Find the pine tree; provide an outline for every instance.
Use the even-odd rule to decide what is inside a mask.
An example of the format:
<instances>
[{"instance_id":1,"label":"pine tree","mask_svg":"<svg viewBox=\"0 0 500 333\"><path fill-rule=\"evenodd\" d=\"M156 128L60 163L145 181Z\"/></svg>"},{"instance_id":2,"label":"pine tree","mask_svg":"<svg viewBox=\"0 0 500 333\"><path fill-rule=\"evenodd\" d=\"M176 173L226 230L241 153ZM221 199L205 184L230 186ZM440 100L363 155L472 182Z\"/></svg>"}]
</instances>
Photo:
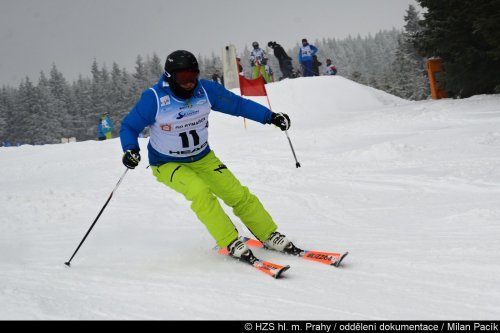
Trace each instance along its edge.
<instances>
[{"instance_id":1,"label":"pine tree","mask_svg":"<svg viewBox=\"0 0 500 333\"><path fill-rule=\"evenodd\" d=\"M412 43L421 29L419 23L419 18L418 13L413 5L409 5L406 16L404 17L405 23L404 31L399 39L399 44L395 54L395 60L393 61L389 75L390 84L388 89L390 93L403 98L411 100L420 100L429 97L429 88L428 79L426 75L425 64L424 58L419 55Z\"/></svg>"},{"instance_id":2,"label":"pine tree","mask_svg":"<svg viewBox=\"0 0 500 333\"><path fill-rule=\"evenodd\" d=\"M1 145L5 145L7 138L8 133L7 129L8 109L8 96L7 89L4 85L0 91L0 143Z\"/></svg>"},{"instance_id":3,"label":"pine tree","mask_svg":"<svg viewBox=\"0 0 500 333\"><path fill-rule=\"evenodd\" d=\"M96 137L96 127L100 117L102 117L108 110L109 103L106 99L107 95L106 87L107 88L106 84L109 79L107 76L107 71L100 70L95 58L91 68L92 77L91 90L91 94L90 94L92 106L90 113L86 115L87 131L86 135Z\"/></svg>"},{"instance_id":4,"label":"pine tree","mask_svg":"<svg viewBox=\"0 0 500 333\"><path fill-rule=\"evenodd\" d=\"M0 95L0 102L2 113L4 116L5 127L2 128L2 135L0 138L2 142L8 145L11 145L15 143L15 139L13 129L13 120L15 111L14 107L17 94L17 90L11 87L3 86Z\"/></svg>"},{"instance_id":5,"label":"pine tree","mask_svg":"<svg viewBox=\"0 0 500 333\"><path fill-rule=\"evenodd\" d=\"M119 131L119 126L121 121L128 111L130 111L130 99L127 95L130 91L130 80L127 73L122 72L117 64L113 63L111 74L111 82L109 98L110 104L109 114L115 126L113 130L113 134L114 136L118 135Z\"/></svg>"},{"instance_id":6,"label":"pine tree","mask_svg":"<svg viewBox=\"0 0 500 333\"><path fill-rule=\"evenodd\" d=\"M33 144L34 134L32 133L37 131L36 127L39 126L36 113L37 109L33 107L37 105L37 98L34 85L27 76L20 84L15 97L15 102L13 106L13 111L9 120L9 129L12 133L12 137L16 144Z\"/></svg>"},{"instance_id":7,"label":"pine tree","mask_svg":"<svg viewBox=\"0 0 500 333\"><path fill-rule=\"evenodd\" d=\"M142 56L138 55L136 59L135 74L134 72L133 76L137 84L137 94L139 94L144 90L150 85L149 78L148 68L143 60Z\"/></svg>"},{"instance_id":8,"label":"pine tree","mask_svg":"<svg viewBox=\"0 0 500 333\"><path fill-rule=\"evenodd\" d=\"M74 135L78 141L93 139L96 137L96 132L97 120L94 115L92 97L92 82L89 78L84 78L80 75L77 81L73 85L73 93L75 96L75 116L74 125L75 123Z\"/></svg>"},{"instance_id":9,"label":"pine tree","mask_svg":"<svg viewBox=\"0 0 500 333\"><path fill-rule=\"evenodd\" d=\"M146 61L147 73L149 85L151 85L158 81L160 75L164 72L164 68L161 60L155 52L150 60L149 58L147 62Z\"/></svg>"},{"instance_id":10,"label":"pine tree","mask_svg":"<svg viewBox=\"0 0 500 333\"><path fill-rule=\"evenodd\" d=\"M72 136L74 127L72 119L72 115L70 111L71 99L70 89L62 73L59 71L54 63L50 72L50 77L48 81L48 87L50 90L52 100L51 101L51 109L48 110L47 117L50 127L51 128L47 130L52 133L53 140L57 142L61 139L59 138Z\"/></svg>"},{"instance_id":11,"label":"pine tree","mask_svg":"<svg viewBox=\"0 0 500 333\"><path fill-rule=\"evenodd\" d=\"M27 121L29 125L33 144L56 143L60 137L57 133L60 129L61 125L55 113L58 109L58 102L51 90L49 80L43 72L41 72L38 84L34 89L35 99L34 97L35 102L32 106L32 112L34 117L29 117Z\"/></svg>"},{"instance_id":12,"label":"pine tree","mask_svg":"<svg viewBox=\"0 0 500 333\"><path fill-rule=\"evenodd\" d=\"M119 118L120 122L130 110L137 102L140 96L141 91L138 93L137 85L132 75L130 74L123 67L122 72L122 85L125 90L123 98L123 103L124 107L121 112L122 112Z\"/></svg>"}]
</instances>

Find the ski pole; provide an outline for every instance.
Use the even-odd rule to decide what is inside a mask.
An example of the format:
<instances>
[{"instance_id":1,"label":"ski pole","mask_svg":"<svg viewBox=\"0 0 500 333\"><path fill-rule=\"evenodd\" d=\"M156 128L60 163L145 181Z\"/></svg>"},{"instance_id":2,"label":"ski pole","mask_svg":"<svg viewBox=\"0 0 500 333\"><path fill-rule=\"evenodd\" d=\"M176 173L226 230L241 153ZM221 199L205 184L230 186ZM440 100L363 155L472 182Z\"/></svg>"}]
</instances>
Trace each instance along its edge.
<instances>
[{"instance_id":1,"label":"ski pole","mask_svg":"<svg viewBox=\"0 0 500 333\"><path fill-rule=\"evenodd\" d=\"M287 137L289 143L295 160L296 164L296 168L302 167L301 166L297 159L292 143L287 131L286 129L285 132L285 133Z\"/></svg>"},{"instance_id":2,"label":"ski pole","mask_svg":"<svg viewBox=\"0 0 500 333\"><path fill-rule=\"evenodd\" d=\"M104 205L100 211L92 224L83 238L71 257L65 264L69 267L72 260L91 231L101 215L111 199L114 193L117 189L124 178L126 174L129 169L127 167L126 169L120 178L115 187L108 198Z\"/></svg>"}]
</instances>

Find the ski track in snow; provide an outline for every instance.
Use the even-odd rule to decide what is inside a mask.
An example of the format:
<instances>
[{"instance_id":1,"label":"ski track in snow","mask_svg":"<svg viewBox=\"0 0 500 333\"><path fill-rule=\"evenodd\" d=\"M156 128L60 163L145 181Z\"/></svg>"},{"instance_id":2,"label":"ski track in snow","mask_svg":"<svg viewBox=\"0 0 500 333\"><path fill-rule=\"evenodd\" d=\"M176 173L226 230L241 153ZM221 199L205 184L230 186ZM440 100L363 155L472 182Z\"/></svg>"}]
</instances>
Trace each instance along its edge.
<instances>
[{"instance_id":1,"label":"ski track in snow","mask_svg":"<svg viewBox=\"0 0 500 333\"><path fill-rule=\"evenodd\" d=\"M500 95L476 96L469 99L409 102L338 76L288 80L266 85L273 110L288 113L293 121L290 136L302 167L297 170L286 136L276 128L248 122L245 130L242 119L212 112L210 142L217 155L264 204L283 231L301 248L350 253L340 269L260 249L254 250L258 257L293 267L277 281L247 265L216 254L213 241L182 197L156 182L146 164L146 139L141 139L143 162L137 169L129 172L69 268L63 264L72 254L123 172L119 140L10 148L0 148L0 319L164 319L343 320L420 319L477 320L498 319L500 312L500 269L498 236L500 232ZM242 234L250 235L228 208L224 207ZM265 99L251 98L265 104Z\"/></svg>"}]
</instances>

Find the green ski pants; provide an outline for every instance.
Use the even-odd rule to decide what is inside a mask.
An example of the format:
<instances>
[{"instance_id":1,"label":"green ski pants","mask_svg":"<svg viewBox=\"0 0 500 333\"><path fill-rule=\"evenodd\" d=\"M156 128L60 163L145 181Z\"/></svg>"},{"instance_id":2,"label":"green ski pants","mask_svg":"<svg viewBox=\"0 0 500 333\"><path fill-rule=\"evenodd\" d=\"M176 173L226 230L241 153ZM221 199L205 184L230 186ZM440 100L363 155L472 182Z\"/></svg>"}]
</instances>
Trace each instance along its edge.
<instances>
[{"instance_id":1,"label":"green ski pants","mask_svg":"<svg viewBox=\"0 0 500 333\"><path fill-rule=\"evenodd\" d=\"M241 185L239 181L215 155L212 151L199 161L186 163L170 162L162 165L152 167L153 175L162 183L185 196L191 203L191 207L201 222L205 225L209 232L216 241L219 247L225 247L238 237L238 231L219 203L218 197L227 205L232 207L234 213L259 240L264 241L278 228L257 197L250 192L247 187Z\"/></svg>"},{"instance_id":2,"label":"green ski pants","mask_svg":"<svg viewBox=\"0 0 500 333\"><path fill-rule=\"evenodd\" d=\"M270 75L266 72L265 67L266 66L257 65L253 67L252 79L256 79L261 75L263 76L265 83L269 83L271 80Z\"/></svg>"}]
</instances>

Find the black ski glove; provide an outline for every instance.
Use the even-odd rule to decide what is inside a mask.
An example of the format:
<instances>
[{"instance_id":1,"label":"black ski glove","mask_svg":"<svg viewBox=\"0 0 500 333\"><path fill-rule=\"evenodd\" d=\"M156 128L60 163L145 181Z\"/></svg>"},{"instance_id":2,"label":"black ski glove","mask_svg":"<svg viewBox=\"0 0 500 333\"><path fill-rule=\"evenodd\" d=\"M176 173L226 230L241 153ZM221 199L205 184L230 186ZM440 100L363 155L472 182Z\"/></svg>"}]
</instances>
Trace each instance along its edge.
<instances>
[{"instance_id":1,"label":"black ski glove","mask_svg":"<svg viewBox=\"0 0 500 333\"><path fill-rule=\"evenodd\" d=\"M141 159L140 154L138 150L127 150L124 154L122 160L123 164L128 168L130 169L134 169L139 163Z\"/></svg>"},{"instance_id":2,"label":"black ski glove","mask_svg":"<svg viewBox=\"0 0 500 333\"><path fill-rule=\"evenodd\" d=\"M278 127L283 131L288 130L290 127L291 123L290 119L288 115L284 113L273 113L271 120L271 124L273 124Z\"/></svg>"}]
</instances>

